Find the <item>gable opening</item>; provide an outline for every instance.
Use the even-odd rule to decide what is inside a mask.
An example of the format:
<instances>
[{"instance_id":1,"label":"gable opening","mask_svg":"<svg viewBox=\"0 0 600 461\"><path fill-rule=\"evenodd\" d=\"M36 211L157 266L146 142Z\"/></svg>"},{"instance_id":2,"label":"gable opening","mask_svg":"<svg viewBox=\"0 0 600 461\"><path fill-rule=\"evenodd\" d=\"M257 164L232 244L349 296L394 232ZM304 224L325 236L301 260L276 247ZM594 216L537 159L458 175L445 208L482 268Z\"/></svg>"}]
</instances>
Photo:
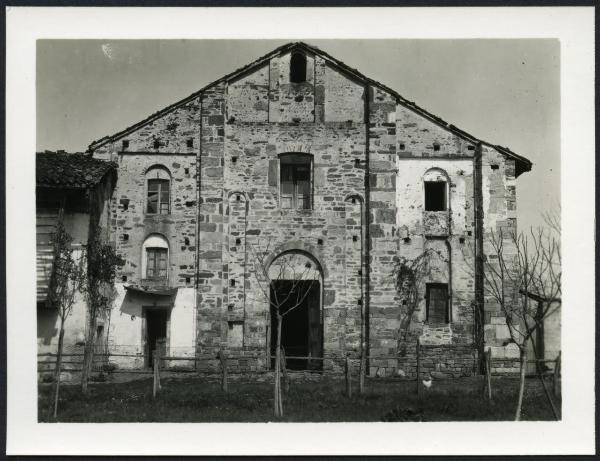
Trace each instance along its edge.
<instances>
[{"instance_id":1,"label":"gable opening","mask_svg":"<svg viewBox=\"0 0 600 461\"><path fill-rule=\"evenodd\" d=\"M307 66L307 62L306 55L300 52L295 52L291 54L290 67L290 82L295 83L301 83L306 81Z\"/></svg>"}]
</instances>

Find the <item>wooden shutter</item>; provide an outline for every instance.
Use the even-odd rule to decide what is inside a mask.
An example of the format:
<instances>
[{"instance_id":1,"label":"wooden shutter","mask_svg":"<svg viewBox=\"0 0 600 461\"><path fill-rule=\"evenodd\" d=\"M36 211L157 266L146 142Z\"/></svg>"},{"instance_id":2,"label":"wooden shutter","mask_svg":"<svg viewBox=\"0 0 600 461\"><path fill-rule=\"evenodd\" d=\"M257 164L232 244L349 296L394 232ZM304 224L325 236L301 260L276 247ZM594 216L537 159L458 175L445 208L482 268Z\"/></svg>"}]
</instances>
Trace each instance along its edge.
<instances>
[{"instance_id":1,"label":"wooden shutter","mask_svg":"<svg viewBox=\"0 0 600 461\"><path fill-rule=\"evenodd\" d=\"M273 160L269 160L268 177L268 185L271 186L277 186L278 184L278 180L277 176L278 170L278 164L279 160L275 159Z\"/></svg>"},{"instance_id":2,"label":"wooden shutter","mask_svg":"<svg viewBox=\"0 0 600 461\"><path fill-rule=\"evenodd\" d=\"M148 180L147 203L147 213L158 213L159 191L159 180Z\"/></svg>"},{"instance_id":3,"label":"wooden shutter","mask_svg":"<svg viewBox=\"0 0 600 461\"><path fill-rule=\"evenodd\" d=\"M170 180L160 180L159 189L160 206L159 213L162 214L169 214L170 187Z\"/></svg>"},{"instance_id":4,"label":"wooden shutter","mask_svg":"<svg viewBox=\"0 0 600 461\"><path fill-rule=\"evenodd\" d=\"M310 181L310 165L296 165L295 177L296 204L297 209L310 209L310 188L311 190Z\"/></svg>"},{"instance_id":5,"label":"wooden shutter","mask_svg":"<svg viewBox=\"0 0 600 461\"><path fill-rule=\"evenodd\" d=\"M152 249L148 249L147 252L147 266L146 277L150 279L154 278L155 276L155 269L156 265L155 258L155 251Z\"/></svg>"},{"instance_id":6,"label":"wooden shutter","mask_svg":"<svg viewBox=\"0 0 600 461\"><path fill-rule=\"evenodd\" d=\"M448 284L432 283L427 285L427 321L431 324L443 324L448 323Z\"/></svg>"},{"instance_id":7,"label":"wooden shutter","mask_svg":"<svg viewBox=\"0 0 600 461\"><path fill-rule=\"evenodd\" d=\"M294 186L294 165L286 164L281 164L281 191L280 195L281 203L281 208L293 208Z\"/></svg>"},{"instance_id":8,"label":"wooden shutter","mask_svg":"<svg viewBox=\"0 0 600 461\"><path fill-rule=\"evenodd\" d=\"M167 250L165 249L161 249L157 251L159 252L158 277L161 278L167 278Z\"/></svg>"}]
</instances>

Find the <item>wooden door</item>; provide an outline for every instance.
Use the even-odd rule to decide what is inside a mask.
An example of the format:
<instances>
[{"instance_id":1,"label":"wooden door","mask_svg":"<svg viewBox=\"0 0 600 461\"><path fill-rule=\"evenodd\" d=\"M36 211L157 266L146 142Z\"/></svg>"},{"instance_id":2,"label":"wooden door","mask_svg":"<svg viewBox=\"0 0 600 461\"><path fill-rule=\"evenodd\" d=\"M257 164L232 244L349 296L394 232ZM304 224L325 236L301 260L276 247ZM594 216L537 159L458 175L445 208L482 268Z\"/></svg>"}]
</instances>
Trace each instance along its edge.
<instances>
[{"instance_id":1,"label":"wooden door","mask_svg":"<svg viewBox=\"0 0 600 461\"><path fill-rule=\"evenodd\" d=\"M320 289L320 282L315 280L311 282L310 291L307 297L308 309L308 322L309 326L308 337L309 355L312 357L322 357L323 353L322 328ZM310 360L308 366L309 369L322 369L322 360Z\"/></svg>"}]
</instances>

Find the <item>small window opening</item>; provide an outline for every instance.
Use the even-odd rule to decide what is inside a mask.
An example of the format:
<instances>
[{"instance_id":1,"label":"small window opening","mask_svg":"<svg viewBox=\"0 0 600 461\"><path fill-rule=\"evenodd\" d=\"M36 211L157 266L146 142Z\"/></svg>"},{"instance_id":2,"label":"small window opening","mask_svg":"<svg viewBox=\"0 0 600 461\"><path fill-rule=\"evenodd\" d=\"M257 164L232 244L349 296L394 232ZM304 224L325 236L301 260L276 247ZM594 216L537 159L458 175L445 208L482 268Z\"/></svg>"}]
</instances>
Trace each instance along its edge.
<instances>
[{"instance_id":1,"label":"small window opening","mask_svg":"<svg viewBox=\"0 0 600 461\"><path fill-rule=\"evenodd\" d=\"M467 231L467 235L470 236L472 236L472 231Z\"/></svg>"},{"instance_id":2,"label":"small window opening","mask_svg":"<svg viewBox=\"0 0 600 461\"><path fill-rule=\"evenodd\" d=\"M236 201L241 201L241 196L240 195L236 195Z\"/></svg>"},{"instance_id":3,"label":"small window opening","mask_svg":"<svg viewBox=\"0 0 600 461\"><path fill-rule=\"evenodd\" d=\"M189 174L189 168L184 168L184 172L186 175Z\"/></svg>"},{"instance_id":4,"label":"small window opening","mask_svg":"<svg viewBox=\"0 0 600 461\"><path fill-rule=\"evenodd\" d=\"M434 143L433 146L433 150L435 151L439 151L440 149L440 144L438 143Z\"/></svg>"},{"instance_id":5,"label":"small window opening","mask_svg":"<svg viewBox=\"0 0 600 461\"><path fill-rule=\"evenodd\" d=\"M359 160L358 158L354 160L354 164L356 168L357 166L357 169L360 165L360 158Z\"/></svg>"},{"instance_id":6,"label":"small window opening","mask_svg":"<svg viewBox=\"0 0 600 461\"><path fill-rule=\"evenodd\" d=\"M241 240L240 238L236 238L235 242L236 246L242 245L241 244Z\"/></svg>"},{"instance_id":7,"label":"small window opening","mask_svg":"<svg viewBox=\"0 0 600 461\"><path fill-rule=\"evenodd\" d=\"M191 138L187 140L187 146L188 148L192 148L194 146L194 142L193 138Z\"/></svg>"},{"instance_id":8,"label":"small window opening","mask_svg":"<svg viewBox=\"0 0 600 461\"><path fill-rule=\"evenodd\" d=\"M355 235L354 234L352 238L353 242L357 242L358 241L358 237Z\"/></svg>"},{"instance_id":9,"label":"small window opening","mask_svg":"<svg viewBox=\"0 0 600 461\"><path fill-rule=\"evenodd\" d=\"M357 303L358 305L362 305L362 299L358 298L360 299L357 299Z\"/></svg>"},{"instance_id":10,"label":"small window opening","mask_svg":"<svg viewBox=\"0 0 600 461\"><path fill-rule=\"evenodd\" d=\"M233 164L237 163L238 158L235 156L234 155L231 159L232 163L235 163Z\"/></svg>"},{"instance_id":11,"label":"small window opening","mask_svg":"<svg viewBox=\"0 0 600 461\"><path fill-rule=\"evenodd\" d=\"M123 241L128 241L129 239L129 234L125 233L124 235L123 233L122 239L123 237Z\"/></svg>"},{"instance_id":12,"label":"small window opening","mask_svg":"<svg viewBox=\"0 0 600 461\"><path fill-rule=\"evenodd\" d=\"M362 275L362 271L360 268L358 271L358 275Z\"/></svg>"},{"instance_id":13,"label":"small window opening","mask_svg":"<svg viewBox=\"0 0 600 461\"><path fill-rule=\"evenodd\" d=\"M303 95L299 95L294 98L295 102L302 102L304 100L304 96Z\"/></svg>"},{"instance_id":14,"label":"small window opening","mask_svg":"<svg viewBox=\"0 0 600 461\"><path fill-rule=\"evenodd\" d=\"M290 64L290 82L295 83L301 83L306 81L306 68L307 66L306 57L303 53L299 52L294 52L291 57Z\"/></svg>"},{"instance_id":15,"label":"small window opening","mask_svg":"<svg viewBox=\"0 0 600 461\"><path fill-rule=\"evenodd\" d=\"M189 284L191 282L191 278L190 277L186 277L185 280L185 282Z\"/></svg>"},{"instance_id":16,"label":"small window opening","mask_svg":"<svg viewBox=\"0 0 600 461\"><path fill-rule=\"evenodd\" d=\"M190 242L188 237L185 237L184 239L184 243L185 245L189 245Z\"/></svg>"},{"instance_id":17,"label":"small window opening","mask_svg":"<svg viewBox=\"0 0 600 461\"><path fill-rule=\"evenodd\" d=\"M128 208L129 203L129 199L121 199L120 201L123 210L127 210Z\"/></svg>"},{"instance_id":18,"label":"small window opening","mask_svg":"<svg viewBox=\"0 0 600 461\"><path fill-rule=\"evenodd\" d=\"M356 203L356 199L354 198L352 198L351 201L352 204L355 204Z\"/></svg>"},{"instance_id":19,"label":"small window opening","mask_svg":"<svg viewBox=\"0 0 600 461\"><path fill-rule=\"evenodd\" d=\"M436 324L449 323L448 294L448 284L442 283L428 283L426 286L426 318L429 323Z\"/></svg>"},{"instance_id":20,"label":"small window opening","mask_svg":"<svg viewBox=\"0 0 600 461\"><path fill-rule=\"evenodd\" d=\"M121 279L122 279L123 282L126 282L127 280L127 276L123 275Z\"/></svg>"},{"instance_id":21,"label":"small window opening","mask_svg":"<svg viewBox=\"0 0 600 461\"><path fill-rule=\"evenodd\" d=\"M122 143L122 149L125 150L129 148L129 140L123 140Z\"/></svg>"},{"instance_id":22,"label":"small window opening","mask_svg":"<svg viewBox=\"0 0 600 461\"><path fill-rule=\"evenodd\" d=\"M158 149L160 147L160 143L159 140L154 140L153 147L154 145L154 149Z\"/></svg>"},{"instance_id":23,"label":"small window opening","mask_svg":"<svg viewBox=\"0 0 600 461\"><path fill-rule=\"evenodd\" d=\"M236 282L235 279L231 279L230 281L230 285L231 287L235 287Z\"/></svg>"},{"instance_id":24,"label":"small window opening","mask_svg":"<svg viewBox=\"0 0 600 461\"><path fill-rule=\"evenodd\" d=\"M497 170L499 169L499 165L497 164L492 164L491 167L492 170Z\"/></svg>"},{"instance_id":25,"label":"small window opening","mask_svg":"<svg viewBox=\"0 0 600 461\"><path fill-rule=\"evenodd\" d=\"M475 149L476 148L472 145L470 145L466 148L471 151Z\"/></svg>"},{"instance_id":26,"label":"small window opening","mask_svg":"<svg viewBox=\"0 0 600 461\"><path fill-rule=\"evenodd\" d=\"M410 243L411 240L410 237L404 237L403 239L404 243Z\"/></svg>"},{"instance_id":27,"label":"small window opening","mask_svg":"<svg viewBox=\"0 0 600 461\"><path fill-rule=\"evenodd\" d=\"M318 239L317 241L318 245L323 245L323 239Z\"/></svg>"},{"instance_id":28,"label":"small window opening","mask_svg":"<svg viewBox=\"0 0 600 461\"><path fill-rule=\"evenodd\" d=\"M399 145L399 149L401 150L405 150L405 145L404 143L400 143Z\"/></svg>"},{"instance_id":29,"label":"small window opening","mask_svg":"<svg viewBox=\"0 0 600 461\"><path fill-rule=\"evenodd\" d=\"M234 307L234 305L233 304L229 304L228 307L228 311L231 311L229 312L233 311Z\"/></svg>"},{"instance_id":30,"label":"small window opening","mask_svg":"<svg viewBox=\"0 0 600 461\"><path fill-rule=\"evenodd\" d=\"M446 181L425 181L425 211L446 211Z\"/></svg>"}]
</instances>

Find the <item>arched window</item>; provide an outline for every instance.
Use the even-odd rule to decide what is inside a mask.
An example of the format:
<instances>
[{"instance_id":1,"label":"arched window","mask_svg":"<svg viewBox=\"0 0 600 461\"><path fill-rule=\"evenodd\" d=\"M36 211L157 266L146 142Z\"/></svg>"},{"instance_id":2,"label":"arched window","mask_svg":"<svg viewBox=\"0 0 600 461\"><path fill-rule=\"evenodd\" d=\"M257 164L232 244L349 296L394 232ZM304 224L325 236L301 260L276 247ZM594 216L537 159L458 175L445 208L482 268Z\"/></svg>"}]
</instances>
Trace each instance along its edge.
<instances>
[{"instance_id":1,"label":"arched window","mask_svg":"<svg viewBox=\"0 0 600 461\"><path fill-rule=\"evenodd\" d=\"M312 206L312 187L311 174L312 170L311 165L312 156L307 154L285 154L280 156L280 198L281 208L294 209L310 209Z\"/></svg>"},{"instance_id":2,"label":"arched window","mask_svg":"<svg viewBox=\"0 0 600 461\"><path fill-rule=\"evenodd\" d=\"M448 176L443 170L437 169L431 169L425 173L423 180L424 180L424 197L425 211L446 211L448 208Z\"/></svg>"},{"instance_id":3,"label":"arched window","mask_svg":"<svg viewBox=\"0 0 600 461\"><path fill-rule=\"evenodd\" d=\"M151 214L170 214L170 191L171 179L169 171L164 167L160 166L156 166L149 169L146 173L147 201L146 202L146 213Z\"/></svg>"},{"instance_id":4,"label":"arched window","mask_svg":"<svg viewBox=\"0 0 600 461\"><path fill-rule=\"evenodd\" d=\"M292 53L290 63L290 82L295 83L301 83L306 81L306 74L307 62L305 54L297 51Z\"/></svg>"},{"instance_id":5,"label":"arched window","mask_svg":"<svg viewBox=\"0 0 600 461\"><path fill-rule=\"evenodd\" d=\"M154 280L167 280L168 276L169 248L167 240L162 235L156 234L152 234L146 238L143 244L142 278Z\"/></svg>"}]
</instances>

